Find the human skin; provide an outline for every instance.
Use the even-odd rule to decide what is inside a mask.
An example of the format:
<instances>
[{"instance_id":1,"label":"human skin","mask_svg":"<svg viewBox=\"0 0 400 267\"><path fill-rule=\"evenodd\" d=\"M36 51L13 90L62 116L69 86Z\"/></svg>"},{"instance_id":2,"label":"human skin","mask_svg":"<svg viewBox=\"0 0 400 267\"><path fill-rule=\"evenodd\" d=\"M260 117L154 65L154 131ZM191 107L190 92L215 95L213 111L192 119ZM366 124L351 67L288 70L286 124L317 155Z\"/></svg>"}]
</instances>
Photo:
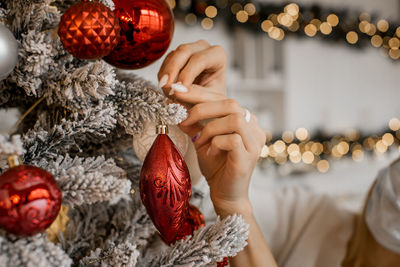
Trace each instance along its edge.
<instances>
[{"instance_id":1,"label":"human skin","mask_svg":"<svg viewBox=\"0 0 400 267\"><path fill-rule=\"evenodd\" d=\"M273 257L254 216L252 206L249 200L248 192L251 176L265 141L265 135L253 114L247 122L245 110L236 100L226 98L226 69L227 61L226 54L223 48L219 46L212 46L205 41L201 40L196 42L181 45L166 57L158 74L160 85L166 95L174 96L174 99L184 104L190 108L188 118L179 125L181 130L187 134L193 139L200 168L210 187L210 194L216 213L223 218L233 214L241 214L250 227L249 232L248 244L244 250L230 260L230 265L234 267L239 266L259 267L264 266L277 266Z\"/></svg>"}]
</instances>

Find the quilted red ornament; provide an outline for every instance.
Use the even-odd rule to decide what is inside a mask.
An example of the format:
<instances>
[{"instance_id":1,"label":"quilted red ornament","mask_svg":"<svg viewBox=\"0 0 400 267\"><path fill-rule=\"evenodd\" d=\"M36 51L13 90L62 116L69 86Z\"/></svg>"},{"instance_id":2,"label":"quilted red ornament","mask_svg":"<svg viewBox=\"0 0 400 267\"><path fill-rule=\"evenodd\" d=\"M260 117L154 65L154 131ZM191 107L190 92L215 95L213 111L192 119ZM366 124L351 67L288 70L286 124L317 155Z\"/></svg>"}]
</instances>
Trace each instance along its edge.
<instances>
[{"instance_id":1,"label":"quilted red ornament","mask_svg":"<svg viewBox=\"0 0 400 267\"><path fill-rule=\"evenodd\" d=\"M46 229L56 218L61 206L62 194L60 188L51 174L44 170L37 167L26 165L17 165L20 164L15 157L10 157L9 164L11 168L0 175L0 227L12 234L26 236L33 235Z\"/></svg>"},{"instance_id":2,"label":"quilted red ornament","mask_svg":"<svg viewBox=\"0 0 400 267\"><path fill-rule=\"evenodd\" d=\"M90 2L84 1L70 7L63 15L59 24L58 34L65 49L74 56L81 59L96 59L101 58L107 55L115 48L118 43L120 35L120 30L119 21L114 12L103 4L96 2Z\"/></svg>"},{"instance_id":3,"label":"quilted red ornament","mask_svg":"<svg viewBox=\"0 0 400 267\"><path fill-rule=\"evenodd\" d=\"M172 12L168 4L165 0L113 0L115 7L114 12L120 20L121 32L121 36L120 41L116 48L107 56L103 59L108 63L119 68L128 69L139 69L151 64L162 56L167 50L170 44L174 30L174 21Z\"/></svg>"}]
</instances>

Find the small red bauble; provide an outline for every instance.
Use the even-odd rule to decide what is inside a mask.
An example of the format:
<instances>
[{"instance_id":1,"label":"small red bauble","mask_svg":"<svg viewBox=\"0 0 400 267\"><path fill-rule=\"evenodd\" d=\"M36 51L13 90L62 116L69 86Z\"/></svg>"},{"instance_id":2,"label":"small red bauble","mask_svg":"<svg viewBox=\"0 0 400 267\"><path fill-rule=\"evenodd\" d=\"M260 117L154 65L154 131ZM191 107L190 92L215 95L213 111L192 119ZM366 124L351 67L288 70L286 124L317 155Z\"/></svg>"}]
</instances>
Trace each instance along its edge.
<instances>
[{"instance_id":1,"label":"small red bauble","mask_svg":"<svg viewBox=\"0 0 400 267\"><path fill-rule=\"evenodd\" d=\"M70 7L63 15L59 24L58 34L65 49L74 56L81 59L96 59L101 58L107 55L115 48L118 43L120 35L120 30L119 21L114 12L104 5L97 2L81 2Z\"/></svg>"},{"instance_id":2,"label":"small red bauble","mask_svg":"<svg viewBox=\"0 0 400 267\"><path fill-rule=\"evenodd\" d=\"M25 165L21 165L12 168L0 175L0 227L4 229L8 232L16 235L27 236L36 234L45 230L56 218L61 206L62 195L59 187L52 175L44 170L33 166Z\"/></svg>"},{"instance_id":3,"label":"small red bauble","mask_svg":"<svg viewBox=\"0 0 400 267\"><path fill-rule=\"evenodd\" d=\"M170 44L174 30L174 21L172 12L166 0L113 0L115 4L115 12L120 20L121 32L121 36L120 41L116 48L107 56L103 59L108 63L119 68L128 69L139 69L151 64L162 56L167 50Z\"/></svg>"}]
</instances>

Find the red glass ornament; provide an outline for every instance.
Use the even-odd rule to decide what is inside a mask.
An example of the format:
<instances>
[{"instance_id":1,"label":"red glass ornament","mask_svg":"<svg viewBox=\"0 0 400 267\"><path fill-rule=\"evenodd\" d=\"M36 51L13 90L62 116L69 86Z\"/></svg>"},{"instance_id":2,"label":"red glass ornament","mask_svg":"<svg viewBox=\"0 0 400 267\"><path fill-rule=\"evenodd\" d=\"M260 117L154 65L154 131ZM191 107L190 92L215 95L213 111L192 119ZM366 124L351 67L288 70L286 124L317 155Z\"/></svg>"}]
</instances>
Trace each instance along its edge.
<instances>
[{"instance_id":1,"label":"red glass ornament","mask_svg":"<svg viewBox=\"0 0 400 267\"><path fill-rule=\"evenodd\" d=\"M103 4L96 2L81 2L70 7L63 15L59 24L58 34L65 49L74 56L81 59L96 59L101 58L107 55L115 48L118 43L120 35L120 30L119 21L114 12Z\"/></svg>"},{"instance_id":2,"label":"red glass ornament","mask_svg":"<svg viewBox=\"0 0 400 267\"><path fill-rule=\"evenodd\" d=\"M141 199L146 208L149 215L165 242L169 245L175 241L186 219L191 191L190 175L187 167L180 153L167 134L159 134L154 142L147 155L141 170L140 179L140 191Z\"/></svg>"},{"instance_id":3,"label":"red glass ornament","mask_svg":"<svg viewBox=\"0 0 400 267\"><path fill-rule=\"evenodd\" d=\"M11 233L17 235L28 236L44 231L56 218L61 206L62 194L60 188L51 174L44 170L33 166L25 165L21 165L12 168L0 175L0 227Z\"/></svg>"},{"instance_id":4,"label":"red glass ornament","mask_svg":"<svg viewBox=\"0 0 400 267\"><path fill-rule=\"evenodd\" d=\"M121 32L121 36L120 41L116 48L107 56L103 59L108 63L119 68L128 69L138 69L149 65L161 57L167 50L170 44L174 30L174 21L172 12L168 4L165 0L113 0L115 5L115 13L120 20Z\"/></svg>"}]
</instances>

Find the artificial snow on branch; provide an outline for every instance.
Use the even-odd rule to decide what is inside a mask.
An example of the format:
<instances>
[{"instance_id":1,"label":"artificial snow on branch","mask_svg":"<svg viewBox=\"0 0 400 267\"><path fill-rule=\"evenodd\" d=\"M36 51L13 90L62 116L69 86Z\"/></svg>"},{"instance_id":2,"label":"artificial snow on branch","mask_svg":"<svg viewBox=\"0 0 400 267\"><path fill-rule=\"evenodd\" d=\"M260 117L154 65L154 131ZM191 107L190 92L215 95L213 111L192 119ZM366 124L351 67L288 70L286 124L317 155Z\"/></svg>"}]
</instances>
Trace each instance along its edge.
<instances>
[{"instance_id":1,"label":"artificial snow on branch","mask_svg":"<svg viewBox=\"0 0 400 267\"><path fill-rule=\"evenodd\" d=\"M54 266L61 267L71 267L72 261L69 257L59 246L54 244L48 240L46 234L40 234L30 237L20 238L2 233L0 236L0 266L15 267L27 266L44 267Z\"/></svg>"},{"instance_id":2,"label":"artificial snow on branch","mask_svg":"<svg viewBox=\"0 0 400 267\"><path fill-rule=\"evenodd\" d=\"M169 248L161 255L153 258L148 261L140 261L140 266L149 266L153 267L160 266L166 267L181 266L193 267L206 266L215 266L215 262L222 261L224 257L233 257L247 245L246 241L248 237L249 227L241 216L234 215L228 217L221 221L217 218L217 223L203 227L194 232L193 237L178 241L173 246Z\"/></svg>"},{"instance_id":3,"label":"artificial snow on branch","mask_svg":"<svg viewBox=\"0 0 400 267\"><path fill-rule=\"evenodd\" d=\"M98 247L95 251L91 251L90 255L84 258L80 262L80 266L96 267L111 266L136 266L137 260L140 253L136 248L136 245L132 245L131 243L127 242L122 244L116 245L112 242L109 242L107 247L104 251L99 248Z\"/></svg>"},{"instance_id":4,"label":"artificial snow on branch","mask_svg":"<svg viewBox=\"0 0 400 267\"><path fill-rule=\"evenodd\" d=\"M93 109L89 111L81 117L77 113L72 116L73 120L62 120L61 124L55 126L49 130L41 129L40 125L35 127L24 136L24 146L27 151L24 155L25 162L30 163L34 162L43 157L49 159L54 159L58 157L58 155L65 155L72 147L78 150L82 149L77 145L87 140L92 142L99 138L104 138L115 127L116 123L114 117L115 111L111 108L105 108L101 110L97 110Z\"/></svg>"},{"instance_id":5,"label":"artificial snow on branch","mask_svg":"<svg viewBox=\"0 0 400 267\"><path fill-rule=\"evenodd\" d=\"M88 204L92 204L100 202L106 202L115 203L124 198L128 200L131 188L131 182L125 178L125 172L121 168L117 167L113 159L106 160L103 156L95 158L87 158L85 159L77 157L72 159L68 154L64 157L60 155L54 162L48 162L43 159L36 164L54 175L63 193L63 202L70 207L77 205Z\"/></svg>"}]
</instances>

